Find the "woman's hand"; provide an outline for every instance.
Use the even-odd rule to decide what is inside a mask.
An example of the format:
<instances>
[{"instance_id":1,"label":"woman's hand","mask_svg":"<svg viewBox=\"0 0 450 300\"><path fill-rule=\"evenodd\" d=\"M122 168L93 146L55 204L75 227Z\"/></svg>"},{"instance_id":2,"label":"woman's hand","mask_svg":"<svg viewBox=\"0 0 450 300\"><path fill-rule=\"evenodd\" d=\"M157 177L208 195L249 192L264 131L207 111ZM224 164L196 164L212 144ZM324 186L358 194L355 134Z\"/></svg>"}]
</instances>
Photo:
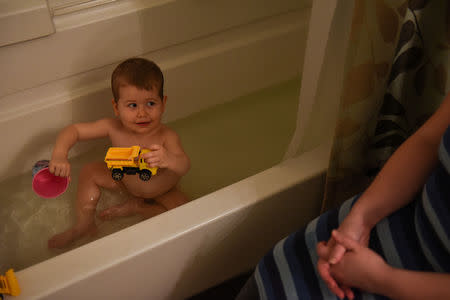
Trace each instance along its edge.
<instances>
[{"instance_id":1,"label":"woman's hand","mask_svg":"<svg viewBox=\"0 0 450 300\"><path fill-rule=\"evenodd\" d=\"M50 160L49 165L49 172L57 176L65 177L69 177L70 175L70 164L67 158L63 157L55 157Z\"/></svg>"},{"instance_id":2,"label":"woman's hand","mask_svg":"<svg viewBox=\"0 0 450 300\"><path fill-rule=\"evenodd\" d=\"M370 249L347 237L335 230L333 230L332 235L336 242L346 248L345 255L336 263L331 265L330 269L330 273L337 281L346 286L359 288L361 290L373 293L377 291L377 284L379 284L381 279L386 277L391 268L379 255Z\"/></svg>"},{"instance_id":3,"label":"woman's hand","mask_svg":"<svg viewBox=\"0 0 450 300\"><path fill-rule=\"evenodd\" d=\"M338 263L342 258L348 249L343 245L337 242L332 235L326 244L324 241L317 243L317 252L319 257L317 265L318 271L320 275L327 285L329 289L341 299L346 295L349 299L353 299L354 295L350 288L344 284L338 282L330 272L331 265ZM361 245L362 246L367 247L370 235L371 228L365 225L362 219L358 216L349 214L344 220L337 230L343 235Z\"/></svg>"}]
</instances>

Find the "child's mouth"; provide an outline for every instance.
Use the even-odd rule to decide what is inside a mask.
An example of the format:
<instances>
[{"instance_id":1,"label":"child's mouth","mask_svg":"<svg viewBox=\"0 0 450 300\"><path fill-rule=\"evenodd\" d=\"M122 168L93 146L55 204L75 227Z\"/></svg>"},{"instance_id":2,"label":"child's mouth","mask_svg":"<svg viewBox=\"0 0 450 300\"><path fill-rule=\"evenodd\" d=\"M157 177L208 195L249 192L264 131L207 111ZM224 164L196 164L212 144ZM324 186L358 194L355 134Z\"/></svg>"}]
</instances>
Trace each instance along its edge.
<instances>
[{"instance_id":1,"label":"child's mouth","mask_svg":"<svg viewBox=\"0 0 450 300\"><path fill-rule=\"evenodd\" d=\"M139 122L135 124L139 125L137 126L145 127L149 125L151 123L149 122Z\"/></svg>"}]
</instances>

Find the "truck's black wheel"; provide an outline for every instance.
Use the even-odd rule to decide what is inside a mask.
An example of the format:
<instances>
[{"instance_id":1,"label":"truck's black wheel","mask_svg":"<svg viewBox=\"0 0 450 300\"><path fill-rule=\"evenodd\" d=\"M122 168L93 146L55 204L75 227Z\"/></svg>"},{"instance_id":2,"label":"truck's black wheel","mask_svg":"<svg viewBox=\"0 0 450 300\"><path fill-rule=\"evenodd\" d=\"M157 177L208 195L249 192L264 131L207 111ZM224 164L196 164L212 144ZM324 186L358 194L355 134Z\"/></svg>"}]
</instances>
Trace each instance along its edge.
<instances>
[{"instance_id":1,"label":"truck's black wheel","mask_svg":"<svg viewBox=\"0 0 450 300\"><path fill-rule=\"evenodd\" d=\"M139 178L144 181L148 181L151 177L152 175L150 171L148 170L142 170L139 175Z\"/></svg>"},{"instance_id":2,"label":"truck's black wheel","mask_svg":"<svg viewBox=\"0 0 450 300\"><path fill-rule=\"evenodd\" d=\"M114 169L116 170L112 170L112 178L117 181L120 181L123 177L123 172L120 170Z\"/></svg>"}]
</instances>

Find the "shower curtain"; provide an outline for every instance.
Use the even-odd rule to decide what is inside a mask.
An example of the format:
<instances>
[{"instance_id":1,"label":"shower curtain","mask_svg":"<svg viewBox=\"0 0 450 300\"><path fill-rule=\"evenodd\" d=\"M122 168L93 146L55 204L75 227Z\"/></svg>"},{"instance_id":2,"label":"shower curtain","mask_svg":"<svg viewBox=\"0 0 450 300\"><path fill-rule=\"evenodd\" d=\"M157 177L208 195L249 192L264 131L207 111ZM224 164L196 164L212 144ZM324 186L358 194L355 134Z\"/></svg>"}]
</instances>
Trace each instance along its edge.
<instances>
[{"instance_id":1,"label":"shower curtain","mask_svg":"<svg viewBox=\"0 0 450 300\"><path fill-rule=\"evenodd\" d=\"M325 193L322 205L322 211L335 207L353 195L364 190L395 149L434 111L448 90L449 55L450 45L450 5L448 0L389 0L355 0L351 26L344 66L342 89L339 98L339 111L336 124L328 171L326 178Z\"/></svg>"}]
</instances>

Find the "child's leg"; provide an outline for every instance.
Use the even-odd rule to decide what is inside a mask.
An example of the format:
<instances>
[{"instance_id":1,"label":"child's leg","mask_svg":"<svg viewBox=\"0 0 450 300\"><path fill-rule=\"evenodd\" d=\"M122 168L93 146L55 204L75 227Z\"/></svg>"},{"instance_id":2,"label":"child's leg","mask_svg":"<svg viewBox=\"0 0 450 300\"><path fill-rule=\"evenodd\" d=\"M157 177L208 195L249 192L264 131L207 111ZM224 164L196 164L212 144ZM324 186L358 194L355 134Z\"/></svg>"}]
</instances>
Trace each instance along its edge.
<instances>
[{"instance_id":1,"label":"child's leg","mask_svg":"<svg viewBox=\"0 0 450 300\"><path fill-rule=\"evenodd\" d=\"M174 208L182 205L190 201L185 194L181 192L178 188L174 187L166 193L153 199L155 200L151 203L147 203L143 202L142 204L138 206L137 213L141 215L147 219Z\"/></svg>"},{"instance_id":2,"label":"child's leg","mask_svg":"<svg viewBox=\"0 0 450 300\"><path fill-rule=\"evenodd\" d=\"M130 215L140 214L146 219L157 215L188 202L188 198L180 191L176 188L173 189L166 193L155 198L154 201L146 201L142 198L132 196L125 202L111 207L99 213L99 217L104 220L109 220L117 217L132 216Z\"/></svg>"},{"instance_id":3,"label":"child's leg","mask_svg":"<svg viewBox=\"0 0 450 300\"><path fill-rule=\"evenodd\" d=\"M100 187L117 190L121 188L121 184L113 180L110 172L103 162L95 162L84 166L80 173L77 192L76 209L76 224L71 228L52 237L48 242L48 246L51 248L61 248L65 247L75 240L87 233L95 232L96 228L95 221L95 212L97 204L101 194Z\"/></svg>"},{"instance_id":4,"label":"child's leg","mask_svg":"<svg viewBox=\"0 0 450 300\"><path fill-rule=\"evenodd\" d=\"M98 215L98 217L103 220L110 220L116 217L122 217L131 216L137 214L138 208L141 205L145 204L143 198L133 196L129 195L125 202L112 206L102 211Z\"/></svg>"}]
</instances>

